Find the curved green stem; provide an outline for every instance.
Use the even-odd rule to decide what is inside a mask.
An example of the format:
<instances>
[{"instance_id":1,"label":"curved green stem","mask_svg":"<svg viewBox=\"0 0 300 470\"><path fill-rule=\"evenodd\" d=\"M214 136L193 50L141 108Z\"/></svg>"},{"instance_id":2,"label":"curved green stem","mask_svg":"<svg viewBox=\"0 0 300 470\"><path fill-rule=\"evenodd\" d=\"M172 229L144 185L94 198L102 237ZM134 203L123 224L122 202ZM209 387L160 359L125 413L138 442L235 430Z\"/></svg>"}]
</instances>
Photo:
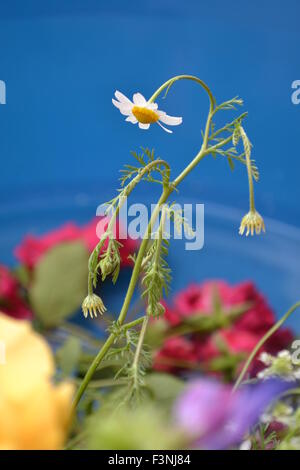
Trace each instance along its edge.
<instances>
[{"instance_id":1,"label":"curved green stem","mask_svg":"<svg viewBox=\"0 0 300 470\"><path fill-rule=\"evenodd\" d=\"M203 142L200 150L192 161L180 174L173 182L165 181L163 188L163 192L153 213L139 249L138 255L135 261L134 267L125 298L117 321L121 325L124 323L130 304L140 274L142 263L148 244L148 240L151 235L153 225L158 215L162 205L165 203L170 195L182 180L188 175L207 153L206 152L208 143L208 139L212 116L215 105L215 100L208 86L200 79L196 77L188 75L180 75L169 80L160 87L152 96L149 101L154 101L165 88L168 88L175 82L182 79L192 80L200 84L207 93L210 101L210 106L204 133ZM115 340L114 334L110 334L106 341L92 363L85 376L75 396L73 404L74 411L95 372L98 366ZM167 168L167 176L169 177L170 173L169 165ZM129 187L131 191L135 184ZM131 182L128 186L133 183Z\"/></svg>"},{"instance_id":2,"label":"curved green stem","mask_svg":"<svg viewBox=\"0 0 300 470\"><path fill-rule=\"evenodd\" d=\"M167 89L167 93L168 92L170 88L176 81L183 80L190 80L194 81L202 86L202 87L207 93L209 97L210 101L210 105L212 109L215 107L215 99L210 89L206 83L197 77L196 76L188 75L178 75L168 80L157 89L153 94L149 100L149 102L154 102L161 93L166 89Z\"/></svg>"},{"instance_id":3,"label":"curved green stem","mask_svg":"<svg viewBox=\"0 0 300 470\"><path fill-rule=\"evenodd\" d=\"M264 344L281 326L298 307L300 307L300 301L292 306L285 314L261 339L257 344L249 356L236 382L233 388L233 391L236 391L243 379L251 363L259 350Z\"/></svg>"},{"instance_id":4,"label":"curved green stem","mask_svg":"<svg viewBox=\"0 0 300 470\"><path fill-rule=\"evenodd\" d=\"M153 94L149 100L149 102L154 102L157 97L161 94L163 90L167 89L167 92L172 85L177 81L182 80L189 80L194 81L199 84L207 93L209 98L210 104L208 116L206 123L202 146L200 150L193 160L190 163L173 182L173 186L176 187L194 168L205 155L204 151L205 151L207 147L210 127L213 114L214 110L216 104L215 99L209 87L202 80L197 77L190 75L180 75L172 78L167 81Z\"/></svg>"}]
</instances>

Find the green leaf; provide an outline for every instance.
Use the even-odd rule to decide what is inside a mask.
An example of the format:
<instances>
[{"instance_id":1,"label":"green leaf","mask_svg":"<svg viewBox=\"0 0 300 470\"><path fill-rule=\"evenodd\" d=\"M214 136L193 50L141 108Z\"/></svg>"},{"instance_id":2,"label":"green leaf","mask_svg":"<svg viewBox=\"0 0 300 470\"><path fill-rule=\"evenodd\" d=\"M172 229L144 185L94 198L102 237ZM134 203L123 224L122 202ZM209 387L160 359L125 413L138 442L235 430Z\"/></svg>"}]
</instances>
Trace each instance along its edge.
<instances>
[{"instance_id":1,"label":"green leaf","mask_svg":"<svg viewBox=\"0 0 300 470\"><path fill-rule=\"evenodd\" d=\"M24 265L18 265L13 272L15 276L18 280L21 285L25 288L27 288L30 282L30 274L31 276L29 269Z\"/></svg>"},{"instance_id":2,"label":"green leaf","mask_svg":"<svg viewBox=\"0 0 300 470\"><path fill-rule=\"evenodd\" d=\"M151 373L146 376L145 381L146 386L152 391L155 400L160 401L158 402L164 401L168 403L176 399L179 394L183 391L185 385L184 381L172 375L165 373Z\"/></svg>"},{"instance_id":3,"label":"green leaf","mask_svg":"<svg viewBox=\"0 0 300 470\"><path fill-rule=\"evenodd\" d=\"M56 354L57 364L64 378L65 377L70 377L71 375L77 367L81 352L81 348L80 339L73 337L69 337L65 342L62 347L58 350Z\"/></svg>"},{"instance_id":4,"label":"green leaf","mask_svg":"<svg viewBox=\"0 0 300 470\"><path fill-rule=\"evenodd\" d=\"M88 251L82 242L77 242L63 243L58 245L45 254L35 268L33 282L30 287L29 293L29 297L33 310L38 318L44 325L49 327L58 325L61 321L72 314L79 308L86 293L86 287L88 272Z\"/></svg>"},{"instance_id":5,"label":"green leaf","mask_svg":"<svg viewBox=\"0 0 300 470\"><path fill-rule=\"evenodd\" d=\"M234 163L231 157L229 157L227 158L228 162L229 165L231 170L233 171L234 169Z\"/></svg>"}]
</instances>

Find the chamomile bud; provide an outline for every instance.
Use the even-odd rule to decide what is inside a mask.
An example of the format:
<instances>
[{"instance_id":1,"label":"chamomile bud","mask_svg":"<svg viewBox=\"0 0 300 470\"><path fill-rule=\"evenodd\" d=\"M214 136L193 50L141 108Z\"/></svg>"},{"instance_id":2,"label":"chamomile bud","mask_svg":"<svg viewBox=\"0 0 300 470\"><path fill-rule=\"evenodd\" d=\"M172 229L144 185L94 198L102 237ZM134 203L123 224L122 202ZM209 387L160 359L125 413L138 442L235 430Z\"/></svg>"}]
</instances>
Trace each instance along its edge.
<instances>
[{"instance_id":1,"label":"chamomile bud","mask_svg":"<svg viewBox=\"0 0 300 470\"><path fill-rule=\"evenodd\" d=\"M99 264L102 275L102 278L103 280L113 272L117 266L118 263L117 260L112 257L108 256L106 256L101 260Z\"/></svg>"},{"instance_id":2,"label":"chamomile bud","mask_svg":"<svg viewBox=\"0 0 300 470\"><path fill-rule=\"evenodd\" d=\"M253 235L255 231L257 235L261 233L261 231L265 232L265 226L264 221L261 215L255 210L250 210L243 218L240 225L239 232L240 235L243 235L246 229L246 236L250 235L249 234Z\"/></svg>"},{"instance_id":3,"label":"chamomile bud","mask_svg":"<svg viewBox=\"0 0 300 470\"><path fill-rule=\"evenodd\" d=\"M106 311L106 308L102 300L98 295L94 294L89 294L84 300L82 304L82 310L85 317L86 318L87 318L89 314L91 318L96 318L98 313L101 315Z\"/></svg>"}]
</instances>

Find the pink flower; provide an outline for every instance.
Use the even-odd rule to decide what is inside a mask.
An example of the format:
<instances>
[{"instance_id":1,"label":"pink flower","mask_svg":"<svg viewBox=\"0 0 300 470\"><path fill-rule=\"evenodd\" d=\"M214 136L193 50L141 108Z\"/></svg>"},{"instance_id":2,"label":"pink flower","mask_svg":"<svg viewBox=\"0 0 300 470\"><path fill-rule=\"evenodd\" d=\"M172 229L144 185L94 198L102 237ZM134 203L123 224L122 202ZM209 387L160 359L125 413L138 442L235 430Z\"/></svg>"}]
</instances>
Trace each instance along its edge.
<instances>
[{"instance_id":1,"label":"pink flower","mask_svg":"<svg viewBox=\"0 0 300 470\"><path fill-rule=\"evenodd\" d=\"M56 245L63 242L72 241L80 239L81 233L79 227L72 223L68 223L57 229L49 232L44 235L39 237L32 235L27 235L18 247L16 247L14 253L17 259L23 264L30 269L35 266L43 254Z\"/></svg>"},{"instance_id":2,"label":"pink flower","mask_svg":"<svg viewBox=\"0 0 300 470\"><path fill-rule=\"evenodd\" d=\"M184 324L186 318L195 315L210 316L214 314L214 298L217 294L224 316L232 309L243 304L248 305L246 311L239 316L228 326L209 333L192 333L183 337L186 351L190 351L187 356L189 361L199 364L209 370L210 361L225 354L220 349L220 340L231 355L242 354L247 357L262 337L275 323L275 317L268 303L252 282L245 282L232 286L223 281L207 281L199 285L193 284L175 297L173 306L165 305L166 309L164 318L171 329ZM262 350L275 354L279 351L288 347L294 337L289 329L279 329L265 344ZM170 348L168 338L157 354L157 359L162 362L164 357L177 359L178 354L174 348ZM250 371L254 375L263 365L256 359L252 364ZM168 370L172 371L177 370L170 366ZM157 360L153 367L158 368Z\"/></svg>"},{"instance_id":3,"label":"pink flower","mask_svg":"<svg viewBox=\"0 0 300 470\"><path fill-rule=\"evenodd\" d=\"M6 266L2 265L0 265L0 298L5 298L13 296L15 294L17 287L17 281L11 274L9 270Z\"/></svg>"},{"instance_id":4,"label":"pink flower","mask_svg":"<svg viewBox=\"0 0 300 470\"><path fill-rule=\"evenodd\" d=\"M216 290L224 309L247 302L251 305L245 314L240 317L236 322L236 327L242 329L254 331L256 333L262 331L266 332L274 323L275 318L273 313L264 297L258 292L255 286L252 282L245 282L232 286L223 281L207 281L200 285L192 284L185 290L181 292L175 297L174 304L178 322L180 323L182 317L197 313L210 314L213 308L213 295ZM173 312L173 319L175 315Z\"/></svg>"},{"instance_id":5,"label":"pink flower","mask_svg":"<svg viewBox=\"0 0 300 470\"><path fill-rule=\"evenodd\" d=\"M197 360L197 356L195 348L193 344L183 337L178 336L171 338L167 339L164 344L164 348L158 352L154 359L155 369L163 371L172 371L177 369L181 365L186 362L191 363L195 363Z\"/></svg>"},{"instance_id":6,"label":"pink flower","mask_svg":"<svg viewBox=\"0 0 300 470\"><path fill-rule=\"evenodd\" d=\"M0 264L0 311L6 314L15 318L22 319L32 319L32 313L26 303L21 296L21 290L16 278L14 278L8 268Z\"/></svg>"},{"instance_id":7,"label":"pink flower","mask_svg":"<svg viewBox=\"0 0 300 470\"><path fill-rule=\"evenodd\" d=\"M77 226L76 224L71 222L66 224L59 228L49 232L42 236L27 235L21 243L20 245L15 248L15 255L17 259L29 269L33 269L41 257L49 250L60 243L80 240L84 242L89 252L92 252L99 241L101 234L105 232L108 222L108 218L103 218L100 220L95 218L90 222L82 227ZM130 261L128 259L128 255L133 253L137 247L137 242L130 239L123 240L120 240L123 246L120 250L122 261L122 266L130 265Z\"/></svg>"}]
</instances>

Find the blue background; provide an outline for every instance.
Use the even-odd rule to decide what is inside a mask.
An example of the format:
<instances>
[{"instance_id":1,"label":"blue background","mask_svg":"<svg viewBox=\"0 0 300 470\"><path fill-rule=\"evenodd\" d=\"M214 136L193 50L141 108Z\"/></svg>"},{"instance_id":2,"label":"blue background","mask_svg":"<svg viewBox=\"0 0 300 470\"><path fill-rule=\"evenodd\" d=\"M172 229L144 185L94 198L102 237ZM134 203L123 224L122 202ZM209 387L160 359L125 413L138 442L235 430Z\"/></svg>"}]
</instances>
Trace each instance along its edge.
<instances>
[{"instance_id":1,"label":"blue background","mask_svg":"<svg viewBox=\"0 0 300 470\"><path fill-rule=\"evenodd\" d=\"M154 147L160 156L171 162L175 176L195 155L201 144L201 135L208 104L206 96L197 85L190 82L177 82L161 105L169 114L184 116L183 125L175 128L173 135L166 134L159 126L152 126L149 132L127 123L110 101L116 88L130 96L138 90L148 98L160 84L175 75L185 73L197 75L208 83L219 102L239 94L245 101L244 109L250 112L245 125L254 147L253 152L261 173L261 182L256 188L257 207L264 215L297 227L300 221L299 197L300 143L299 137L300 107L291 103L292 82L300 78L300 3L296 0L279 1L189 0L98 1L94 0L0 1L0 79L7 83L7 104L0 106L0 145L1 167L0 208L1 233L0 261L12 262L12 248L27 231L42 231L72 218L87 219L95 215L96 204L113 196L120 167L131 160L129 151L144 146ZM221 266L219 253L205 260L205 255L199 254L203 262L202 276L223 276L235 282L246 277L253 277L279 308L287 308L299 291L299 232L293 232L293 245L286 239L283 244L285 252L277 259L277 267L286 265L277 278L280 287L285 279L287 293L277 298L279 290L253 260L250 271L244 261L232 266L230 256ZM248 192L245 168L237 168L232 174L223 158L216 161L208 157L181 187L181 193L190 194L199 202L214 201L246 211L248 206ZM191 278L190 263L185 267L181 264L181 276L175 275L174 288L184 287ZM93 195L82 214L76 209L86 203L86 195L91 191ZM234 112L223 112L224 124L234 118ZM262 254L270 240L256 241ZM284 269L290 269L293 260L294 266L290 281ZM266 272L272 273L272 262ZM282 248L277 242L277 255ZM235 248L229 250L233 257Z\"/></svg>"},{"instance_id":2,"label":"blue background","mask_svg":"<svg viewBox=\"0 0 300 470\"><path fill-rule=\"evenodd\" d=\"M129 95L139 90L147 97L164 81L176 74L186 73L198 75L210 85L219 102L238 94L244 98L249 115L246 126L254 146L254 154L261 172L261 183L257 189L257 198L261 199L268 214L295 224L299 224L299 139L300 107L291 103L291 82L300 78L300 5L298 0L277 1L178 1L174 0L114 1L107 2L93 0L13 1L0 1L0 78L7 84L7 104L0 107L1 192L51 185L97 183L117 177L119 167L130 159L129 151L141 145L155 147L162 156L171 162L176 173L186 164L199 148L201 127L207 110L207 99L197 86L188 82L176 84L162 105L167 111L184 117L184 123L171 137L156 126L143 133L135 126L122 122L117 110L110 103L115 88ZM226 162L207 160L192 177L205 189L214 186L217 199L221 191L241 191L242 204L247 200L246 173L230 174Z\"/></svg>"}]
</instances>

